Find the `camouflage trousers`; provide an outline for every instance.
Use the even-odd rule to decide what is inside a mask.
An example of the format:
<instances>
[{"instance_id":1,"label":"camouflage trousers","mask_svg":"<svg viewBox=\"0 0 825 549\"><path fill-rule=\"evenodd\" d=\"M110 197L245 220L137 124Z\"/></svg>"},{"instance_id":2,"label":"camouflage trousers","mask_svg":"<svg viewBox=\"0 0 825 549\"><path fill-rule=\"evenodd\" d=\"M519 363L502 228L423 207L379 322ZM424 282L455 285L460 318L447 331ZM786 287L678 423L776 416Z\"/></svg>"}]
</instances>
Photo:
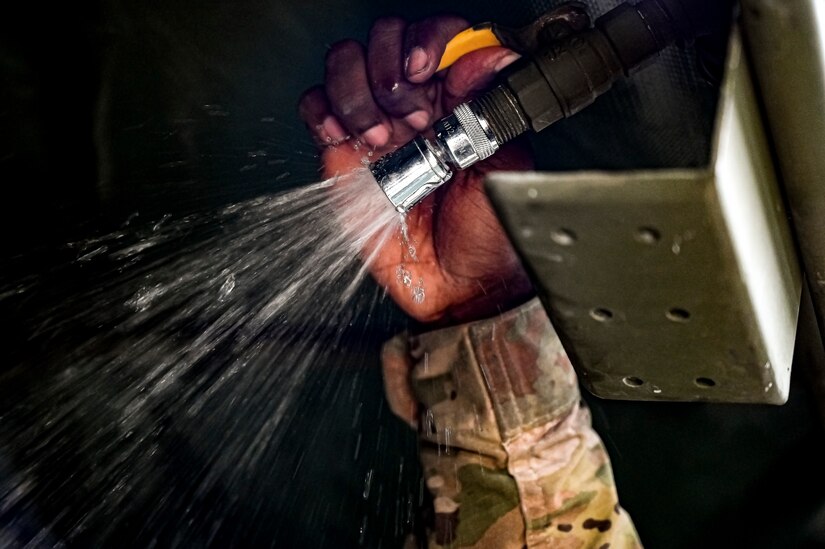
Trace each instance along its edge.
<instances>
[{"instance_id":1,"label":"camouflage trousers","mask_svg":"<svg viewBox=\"0 0 825 549\"><path fill-rule=\"evenodd\" d=\"M630 517L619 505L609 459L603 444L591 427L589 411L581 402L576 376L556 334L537 299L498 317L411 337L403 334L386 343L383 360L387 398L394 412L418 428L422 442L420 453L426 485L433 498L433 521L428 527L429 548L585 548L632 548L641 546Z\"/></svg>"}]
</instances>

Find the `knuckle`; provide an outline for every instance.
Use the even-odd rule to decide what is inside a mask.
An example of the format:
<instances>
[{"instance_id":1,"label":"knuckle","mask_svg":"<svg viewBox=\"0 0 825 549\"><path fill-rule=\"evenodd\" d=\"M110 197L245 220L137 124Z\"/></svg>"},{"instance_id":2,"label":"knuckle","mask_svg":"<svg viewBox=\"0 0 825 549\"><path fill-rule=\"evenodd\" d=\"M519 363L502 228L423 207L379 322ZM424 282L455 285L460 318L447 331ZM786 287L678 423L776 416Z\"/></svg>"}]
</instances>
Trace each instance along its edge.
<instances>
[{"instance_id":1,"label":"knuckle","mask_svg":"<svg viewBox=\"0 0 825 549\"><path fill-rule=\"evenodd\" d=\"M365 94L350 90L338 97L333 106L333 111L342 118L349 120L357 116L369 107L365 99Z\"/></svg>"},{"instance_id":2,"label":"knuckle","mask_svg":"<svg viewBox=\"0 0 825 549\"><path fill-rule=\"evenodd\" d=\"M327 53L326 60L326 64L327 68L334 68L342 63L359 58L363 55L363 46L358 41L351 39L347 39L337 42L332 45Z\"/></svg>"},{"instance_id":3,"label":"knuckle","mask_svg":"<svg viewBox=\"0 0 825 549\"><path fill-rule=\"evenodd\" d=\"M424 20L426 24L436 29L440 29L460 27L468 27L469 23L466 19L458 15L452 14L446 14L442 15L437 15Z\"/></svg>"},{"instance_id":4,"label":"knuckle","mask_svg":"<svg viewBox=\"0 0 825 549\"><path fill-rule=\"evenodd\" d=\"M388 110L397 111L410 103L410 96L408 87L398 83L381 82L376 84L373 90L373 94L378 104Z\"/></svg>"},{"instance_id":5,"label":"knuckle","mask_svg":"<svg viewBox=\"0 0 825 549\"><path fill-rule=\"evenodd\" d=\"M406 21L404 18L397 16L384 16L377 19L374 23L372 28L373 30L377 29L393 27L406 26Z\"/></svg>"},{"instance_id":6,"label":"knuckle","mask_svg":"<svg viewBox=\"0 0 825 549\"><path fill-rule=\"evenodd\" d=\"M460 29L466 28L470 26L466 19L456 15L439 15L423 19L410 25L409 38L421 42L429 42L433 41L440 42L445 42L452 38L455 33Z\"/></svg>"},{"instance_id":7,"label":"knuckle","mask_svg":"<svg viewBox=\"0 0 825 549\"><path fill-rule=\"evenodd\" d=\"M402 29L406 26L406 21L402 18L395 16L385 16L376 20L373 25L370 32L371 37L388 33L395 33Z\"/></svg>"},{"instance_id":8,"label":"knuckle","mask_svg":"<svg viewBox=\"0 0 825 549\"><path fill-rule=\"evenodd\" d=\"M323 101L324 97L323 87L315 86L304 91L299 97L298 102L299 109L303 111L309 110Z\"/></svg>"},{"instance_id":9,"label":"knuckle","mask_svg":"<svg viewBox=\"0 0 825 549\"><path fill-rule=\"evenodd\" d=\"M348 120L353 120L357 118L361 118L363 115L368 114L371 109L363 94L353 94L348 97L342 99L338 105L337 109L342 117Z\"/></svg>"}]
</instances>

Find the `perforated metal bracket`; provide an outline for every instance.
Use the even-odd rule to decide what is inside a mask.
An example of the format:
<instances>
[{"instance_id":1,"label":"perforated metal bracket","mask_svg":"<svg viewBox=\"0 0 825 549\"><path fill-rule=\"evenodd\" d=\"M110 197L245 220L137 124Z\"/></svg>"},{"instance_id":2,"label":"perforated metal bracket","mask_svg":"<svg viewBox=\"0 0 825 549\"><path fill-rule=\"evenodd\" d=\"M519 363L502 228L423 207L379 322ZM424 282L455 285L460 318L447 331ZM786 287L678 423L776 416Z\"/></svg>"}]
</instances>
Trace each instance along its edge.
<instances>
[{"instance_id":1,"label":"perforated metal bracket","mask_svg":"<svg viewBox=\"0 0 825 549\"><path fill-rule=\"evenodd\" d=\"M708 169L597 173L502 173L490 175L487 187L494 205L535 280L541 298L584 385L597 396L616 399L647 400L783 403L787 400L802 280L738 33L733 38L718 114L713 161Z\"/></svg>"}]
</instances>

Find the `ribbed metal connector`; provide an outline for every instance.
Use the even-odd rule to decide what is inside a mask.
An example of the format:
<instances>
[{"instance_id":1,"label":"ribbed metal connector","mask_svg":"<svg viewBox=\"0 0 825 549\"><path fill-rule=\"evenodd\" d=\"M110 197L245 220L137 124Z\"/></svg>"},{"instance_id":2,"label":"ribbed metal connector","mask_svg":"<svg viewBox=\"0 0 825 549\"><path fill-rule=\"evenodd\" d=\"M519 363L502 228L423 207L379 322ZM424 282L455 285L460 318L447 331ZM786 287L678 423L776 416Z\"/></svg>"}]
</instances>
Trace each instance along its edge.
<instances>
[{"instance_id":1,"label":"ribbed metal connector","mask_svg":"<svg viewBox=\"0 0 825 549\"><path fill-rule=\"evenodd\" d=\"M464 103L457 106L454 110L454 114L470 142L472 147L478 156L478 160L483 160L493 155L498 149L498 144L490 131L489 125L475 111L468 103Z\"/></svg>"},{"instance_id":2,"label":"ribbed metal connector","mask_svg":"<svg viewBox=\"0 0 825 549\"><path fill-rule=\"evenodd\" d=\"M503 144L526 132L530 128L527 119L512 92L504 86L498 86L472 102L487 122L498 143Z\"/></svg>"}]
</instances>

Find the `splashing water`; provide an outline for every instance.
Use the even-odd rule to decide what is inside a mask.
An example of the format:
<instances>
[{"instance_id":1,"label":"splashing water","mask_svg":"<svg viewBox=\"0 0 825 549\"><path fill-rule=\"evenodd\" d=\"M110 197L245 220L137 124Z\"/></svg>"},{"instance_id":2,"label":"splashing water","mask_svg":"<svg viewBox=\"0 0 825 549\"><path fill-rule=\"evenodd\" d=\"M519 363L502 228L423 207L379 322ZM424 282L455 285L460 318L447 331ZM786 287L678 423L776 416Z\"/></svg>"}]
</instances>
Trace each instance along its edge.
<instances>
[{"instance_id":1,"label":"splashing water","mask_svg":"<svg viewBox=\"0 0 825 549\"><path fill-rule=\"evenodd\" d=\"M417 283L413 286L413 274L407 267L407 262L419 263L415 243L410 239L408 226L406 221L406 217L402 214L400 221L400 230L402 253L401 258L401 262L396 271L396 280L411 291L411 296L414 303L419 304L423 303L425 298L424 283L423 278L419 277Z\"/></svg>"},{"instance_id":2,"label":"splashing water","mask_svg":"<svg viewBox=\"0 0 825 549\"><path fill-rule=\"evenodd\" d=\"M176 220L166 217L141 231L125 230L70 245L71 260L46 273L32 272L0 281L0 310L5 318L19 318L18 336L27 342L3 370L0 386L0 441L8 452L0 456L0 544L60 545L64 543L101 544L122 533L124 520L136 523L132 544L226 542L226 524L243 512L250 523L271 517L271 508L244 508L244 501L265 501L273 489L252 472L278 461L289 426L301 412L295 401L314 364L332 362L341 345L352 341L351 327L360 317L372 315L385 296L381 289L364 283L373 256L361 256L366 243L381 246L400 234L406 261L417 261L415 249L400 218L364 169L350 175L278 195L259 198L226 207L215 216L195 215ZM50 501L55 518L45 523L32 502ZM402 282L423 300L423 280ZM68 466L71 476L55 474ZM346 212L345 223L335 212Z\"/></svg>"}]
</instances>

